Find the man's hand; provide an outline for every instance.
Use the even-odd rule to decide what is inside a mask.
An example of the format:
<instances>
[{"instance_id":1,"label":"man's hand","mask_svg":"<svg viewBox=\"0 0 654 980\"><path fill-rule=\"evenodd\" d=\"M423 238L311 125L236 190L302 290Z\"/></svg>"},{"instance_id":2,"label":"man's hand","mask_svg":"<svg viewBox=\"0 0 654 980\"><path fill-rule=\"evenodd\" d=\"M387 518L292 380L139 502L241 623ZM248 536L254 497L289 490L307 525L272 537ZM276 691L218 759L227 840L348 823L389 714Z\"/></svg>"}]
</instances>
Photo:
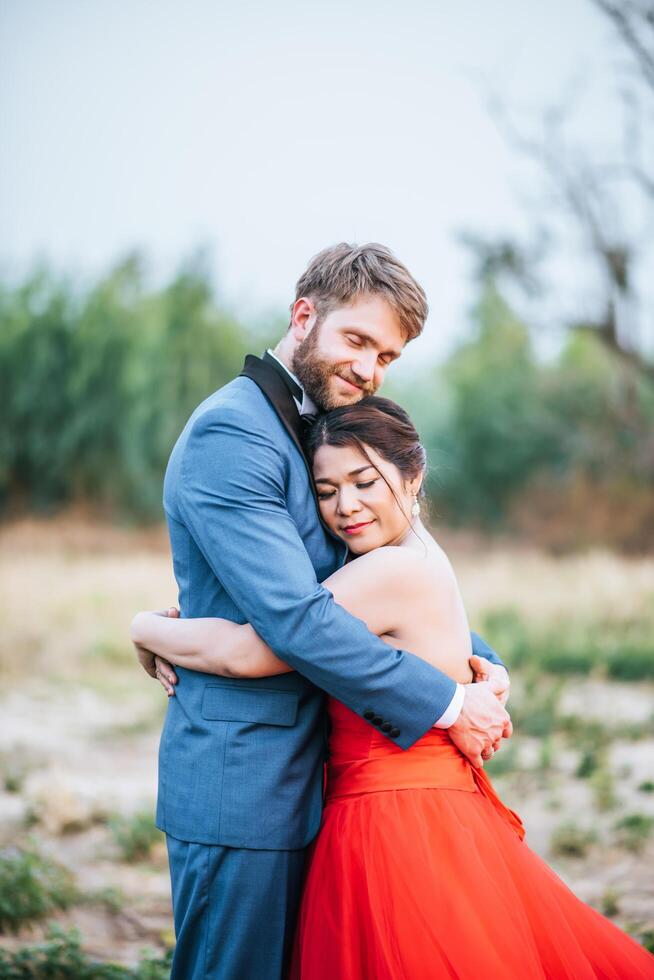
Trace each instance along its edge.
<instances>
[{"instance_id":1,"label":"man's hand","mask_svg":"<svg viewBox=\"0 0 654 980\"><path fill-rule=\"evenodd\" d=\"M502 705L506 706L510 692L510 679L506 668L499 664L493 663L484 657L474 655L469 658L469 663L474 675L473 682L492 681L495 688L495 692Z\"/></svg>"},{"instance_id":2,"label":"man's hand","mask_svg":"<svg viewBox=\"0 0 654 980\"><path fill-rule=\"evenodd\" d=\"M491 759L502 738L510 737L512 730L510 717L498 698L503 685L492 679L465 685L464 703L457 721L448 730L450 737L459 750L466 756L472 765L478 768L483 766L483 760Z\"/></svg>"}]
</instances>

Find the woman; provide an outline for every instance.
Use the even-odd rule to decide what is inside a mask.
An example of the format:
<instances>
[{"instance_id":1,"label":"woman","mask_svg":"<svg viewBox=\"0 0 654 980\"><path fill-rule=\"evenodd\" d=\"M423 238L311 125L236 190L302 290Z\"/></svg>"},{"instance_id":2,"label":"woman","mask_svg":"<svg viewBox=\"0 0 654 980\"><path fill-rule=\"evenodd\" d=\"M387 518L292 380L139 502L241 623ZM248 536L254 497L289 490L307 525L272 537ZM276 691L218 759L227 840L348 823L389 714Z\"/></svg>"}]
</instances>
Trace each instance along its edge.
<instances>
[{"instance_id":1,"label":"woman","mask_svg":"<svg viewBox=\"0 0 654 980\"><path fill-rule=\"evenodd\" d=\"M357 980L432 980L437 977L574 978L654 978L654 958L594 910L582 903L524 843L521 820L500 802L483 770L473 769L442 730L433 729L406 751L339 702L328 699L332 726L323 823L311 854L295 942L292 976L304 980ZM407 413L387 399L373 397L322 415L311 431L308 447L323 520L348 543L353 559L324 582L337 601L385 640L423 657L461 683L471 682L469 628L456 580L447 557L420 520L418 503L425 471L425 453ZM232 677L261 677L290 670L249 627L215 619L180 620L153 613L138 613L131 628L134 641L175 665ZM170 695L174 693L175 673L167 663L159 661L160 676Z\"/></svg>"}]
</instances>

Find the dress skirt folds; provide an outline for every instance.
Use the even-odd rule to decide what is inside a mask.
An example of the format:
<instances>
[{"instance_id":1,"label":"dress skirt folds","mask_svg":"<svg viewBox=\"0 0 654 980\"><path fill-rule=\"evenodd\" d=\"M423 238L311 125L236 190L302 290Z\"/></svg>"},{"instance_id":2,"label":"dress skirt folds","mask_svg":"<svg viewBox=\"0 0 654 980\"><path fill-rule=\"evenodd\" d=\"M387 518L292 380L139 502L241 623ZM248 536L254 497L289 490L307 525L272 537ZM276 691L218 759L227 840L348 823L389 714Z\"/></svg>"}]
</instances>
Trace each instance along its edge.
<instances>
[{"instance_id":1,"label":"dress skirt folds","mask_svg":"<svg viewBox=\"0 0 654 980\"><path fill-rule=\"evenodd\" d=\"M597 912L581 902L525 842L521 819L501 803L484 771L472 768L443 731L433 729L405 753L337 701L330 700L332 727L326 801L322 827L311 854L301 907L291 972L291 980L436 980L442 978L510 980L577 980L654 978L654 957Z\"/></svg>"}]
</instances>

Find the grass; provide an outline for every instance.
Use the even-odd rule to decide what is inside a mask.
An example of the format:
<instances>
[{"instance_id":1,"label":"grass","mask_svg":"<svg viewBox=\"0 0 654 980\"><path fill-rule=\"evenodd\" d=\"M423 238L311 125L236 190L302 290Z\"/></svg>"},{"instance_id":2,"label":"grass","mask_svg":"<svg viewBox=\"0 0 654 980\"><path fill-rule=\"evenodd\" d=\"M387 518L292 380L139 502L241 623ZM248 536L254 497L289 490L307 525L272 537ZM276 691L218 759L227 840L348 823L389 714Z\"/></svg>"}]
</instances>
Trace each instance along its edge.
<instances>
[{"instance_id":1,"label":"grass","mask_svg":"<svg viewBox=\"0 0 654 980\"><path fill-rule=\"evenodd\" d=\"M626 850L636 854L642 852L652 833L654 826L654 817L638 812L625 815L614 823L614 840Z\"/></svg>"},{"instance_id":2,"label":"grass","mask_svg":"<svg viewBox=\"0 0 654 980\"><path fill-rule=\"evenodd\" d=\"M33 759L23 750L16 749L12 751L4 751L0 753L0 779L5 792L17 794L21 792L26 779L35 763Z\"/></svg>"},{"instance_id":3,"label":"grass","mask_svg":"<svg viewBox=\"0 0 654 980\"><path fill-rule=\"evenodd\" d=\"M607 888L602 895L600 902L600 909L603 915L612 918L616 916L620 912L619 895L613 888Z\"/></svg>"},{"instance_id":4,"label":"grass","mask_svg":"<svg viewBox=\"0 0 654 980\"><path fill-rule=\"evenodd\" d=\"M69 908L78 899L78 892L70 873L60 865L39 855L33 851L12 848L0 852L0 934L16 933L23 927L45 919L55 911Z\"/></svg>"},{"instance_id":5,"label":"grass","mask_svg":"<svg viewBox=\"0 0 654 980\"><path fill-rule=\"evenodd\" d=\"M586 620L570 616L562 618L551 624L532 622L516 609L510 607L485 613L482 629L484 636L502 655L511 668L525 669L532 668L541 673L562 677L593 674L615 680L628 681L654 680L654 612L646 607L638 618L624 620L595 616Z\"/></svg>"},{"instance_id":6,"label":"grass","mask_svg":"<svg viewBox=\"0 0 654 980\"><path fill-rule=\"evenodd\" d=\"M590 778L590 783L594 802L596 809L600 812L604 812L615 808L618 801L615 793L613 776L610 768L608 764L604 763L594 772Z\"/></svg>"},{"instance_id":7,"label":"grass","mask_svg":"<svg viewBox=\"0 0 654 980\"><path fill-rule=\"evenodd\" d=\"M584 858L596 840L596 835L591 831L579 828L574 822L569 821L560 825L553 833L550 839L550 849L553 855L563 857Z\"/></svg>"},{"instance_id":8,"label":"grass","mask_svg":"<svg viewBox=\"0 0 654 980\"><path fill-rule=\"evenodd\" d=\"M113 963L101 963L90 958L82 951L80 936L76 931L66 932L53 927L46 942L26 946L15 952L0 949L0 980L70 980L169 980L172 961L172 951L168 951L162 956L145 954L136 967L132 968Z\"/></svg>"},{"instance_id":9,"label":"grass","mask_svg":"<svg viewBox=\"0 0 654 980\"><path fill-rule=\"evenodd\" d=\"M110 817L108 825L123 861L130 862L148 860L155 844L162 839L162 835L154 823L152 809L147 809L127 816L117 815Z\"/></svg>"}]
</instances>

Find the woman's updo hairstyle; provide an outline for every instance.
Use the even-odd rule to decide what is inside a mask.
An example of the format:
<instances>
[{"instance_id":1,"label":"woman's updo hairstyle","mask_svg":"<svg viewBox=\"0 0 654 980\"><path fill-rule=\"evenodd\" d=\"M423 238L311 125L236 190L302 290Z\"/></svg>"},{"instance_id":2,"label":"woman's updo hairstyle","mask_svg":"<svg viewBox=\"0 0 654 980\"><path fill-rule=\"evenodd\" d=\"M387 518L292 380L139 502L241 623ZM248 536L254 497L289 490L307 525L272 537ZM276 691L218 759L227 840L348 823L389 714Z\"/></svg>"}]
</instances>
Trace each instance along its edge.
<instances>
[{"instance_id":1,"label":"woman's updo hairstyle","mask_svg":"<svg viewBox=\"0 0 654 980\"><path fill-rule=\"evenodd\" d=\"M365 449L368 445L385 460L396 466L405 481L410 481L424 472L426 465L426 454L414 425L405 410L389 399L377 396L369 396L354 404L339 407L319 416L309 433L306 442L308 455L311 460L319 447L325 445L340 447L355 446L372 463ZM424 497L424 490L421 484L419 495Z\"/></svg>"}]
</instances>

